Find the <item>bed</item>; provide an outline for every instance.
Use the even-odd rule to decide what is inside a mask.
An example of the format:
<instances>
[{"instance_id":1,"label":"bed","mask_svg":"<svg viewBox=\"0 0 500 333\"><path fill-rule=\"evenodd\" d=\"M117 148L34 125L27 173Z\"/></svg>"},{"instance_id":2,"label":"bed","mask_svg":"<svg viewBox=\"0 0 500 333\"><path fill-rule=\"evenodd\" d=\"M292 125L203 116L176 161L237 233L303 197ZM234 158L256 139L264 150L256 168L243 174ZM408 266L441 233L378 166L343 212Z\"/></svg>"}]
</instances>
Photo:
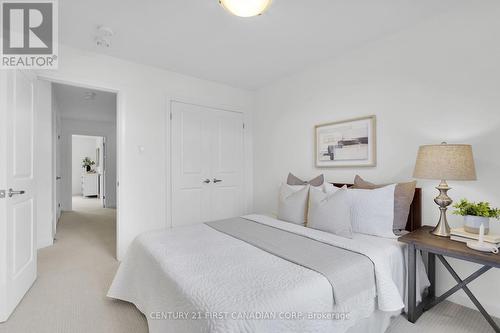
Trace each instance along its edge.
<instances>
[{"instance_id":1,"label":"bed","mask_svg":"<svg viewBox=\"0 0 500 333\"><path fill-rule=\"evenodd\" d=\"M281 221L266 215L248 215L242 217L210 224L200 224L145 233L134 241L120 267L108 292L109 297L133 303L147 318L150 332L373 332L384 332L390 323L391 318L400 314L406 303L406 270L405 245L394 239L358 234L349 239L321 231ZM412 230L420 226L420 190L415 195L406 229ZM417 261L418 276L417 283L420 297L429 283L421 257ZM268 231L268 237L275 237L276 233L288 237L284 253L275 251L271 240L261 240ZM306 242L307 251L296 251L294 245L296 241ZM320 256L315 251L325 251L325 246L333 252ZM310 251L315 254L308 259L302 253ZM252 237L258 239L258 243L252 243ZM342 258L348 258L349 262L341 262Z\"/></svg>"}]
</instances>

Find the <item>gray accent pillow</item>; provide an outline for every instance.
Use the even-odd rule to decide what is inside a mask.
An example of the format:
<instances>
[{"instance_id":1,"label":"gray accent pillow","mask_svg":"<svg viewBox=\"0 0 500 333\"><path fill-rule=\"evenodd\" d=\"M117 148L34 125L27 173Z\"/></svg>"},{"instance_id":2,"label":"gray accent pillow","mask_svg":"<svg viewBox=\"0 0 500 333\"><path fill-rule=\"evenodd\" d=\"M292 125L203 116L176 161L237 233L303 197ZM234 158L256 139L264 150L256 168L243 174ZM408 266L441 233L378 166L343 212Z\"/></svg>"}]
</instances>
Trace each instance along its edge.
<instances>
[{"instance_id":1,"label":"gray accent pillow","mask_svg":"<svg viewBox=\"0 0 500 333\"><path fill-rule=\"evenodd\" d=\"M405 230L407 222L411 204L413 200L414 195L416 186L416 181L411 181L413 182L398 183L395 188L394 199L394 215L393 230ZM352 188L357 189L375 189L380 188L387 185L379 185L371 183L365 180L358 175L357 174L354 180L354 184Z\"/></svg>"},{"instance_id":2,"label":"gray accent pillow","mask_svg":"<svg viewBox=\"0 0 500 333\"><path fill-rule=\"evenodd\" d=\"M309 181L304 181L300 179L291 173L289 173L287 179L287 184L292 186L297 185L305 185L309 184L309 185L317 187L323 185L324 181L324 175L322 174L314 178Z\"/></svg>"}]
</instances>

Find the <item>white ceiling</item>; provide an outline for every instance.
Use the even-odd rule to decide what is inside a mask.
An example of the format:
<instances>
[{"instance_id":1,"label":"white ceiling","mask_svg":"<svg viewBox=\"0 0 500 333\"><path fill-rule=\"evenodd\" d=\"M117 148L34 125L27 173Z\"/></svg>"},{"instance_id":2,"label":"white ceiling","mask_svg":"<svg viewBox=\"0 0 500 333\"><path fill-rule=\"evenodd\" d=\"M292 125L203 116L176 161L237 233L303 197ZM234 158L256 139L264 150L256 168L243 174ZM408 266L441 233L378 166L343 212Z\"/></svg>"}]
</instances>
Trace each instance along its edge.
<instances>
[{"instance_id":1,"label":"white ceiling","mask_svg":"<svg viewBox=\"0 0 500 333\"><path fill-rule=\"evenodd\" d=\"M230 15L221 8L217 0L105 0L61 0L59 4L61 41L65 44L86 50L107 54L140 63L152 65L194 76L249 89L255 89L293 72L305 68L311 64L331 58L362 44L406 28L474 0L274 0L269 10L262 16L244 19ZM115 32L111 48L105 49L96 47L94 41L96 29L100 25L110 26Z\"/></svg>"},{"instance_id":2,"label":"white ceiling","mask_svg":"<svg viewBox=\"0 0 500 333\"><path fill-rule=\"evenodd\" d=\"M57 103L58 111L62 118L97 121L106 121L108 122L115 121L116 117L116 94L108 92L61 84L54 83L52 84L55 103ZM94 92L95 94L94 99L86 99L84 96L90 92Z\"/></svg>"}]
</instances>

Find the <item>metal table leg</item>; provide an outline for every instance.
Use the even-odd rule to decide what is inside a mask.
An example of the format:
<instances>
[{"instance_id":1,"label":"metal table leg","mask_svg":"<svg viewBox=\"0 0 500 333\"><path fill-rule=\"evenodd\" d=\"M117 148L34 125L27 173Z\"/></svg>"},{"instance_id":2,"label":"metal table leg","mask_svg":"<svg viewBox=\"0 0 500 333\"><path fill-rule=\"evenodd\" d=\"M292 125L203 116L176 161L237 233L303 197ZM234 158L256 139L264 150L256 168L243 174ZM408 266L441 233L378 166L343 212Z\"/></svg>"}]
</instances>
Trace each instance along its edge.
<instances>
[{"instance_id":1,"label":"metal table leg","mask_svg":"<svg viewBox=\"0 0 500 333\"><path fill-rule=\"evenodd\" d=\"M427 255L428 260L427 261L427 272L430 283L430 287L428 289L428 297L432 299L433 298L435 297L435 277L436 273L435 268L435 254L433 253L428 252Z\"/></svg>"},{"instance_id":2,"label":"metal table leg","mask_svg":"<svg viewBox=\"0 0 500 333\"><path fill-rule=\"evenodd\" d=\"M416 301L416 250L414 244L408 244L408 320L413 323L418 319Z\"/></svg>"},{"instance_id":3,"label":"metal table leg","mask_svg":"<svg viewBox=\"0 0 500 333\"><path fill-rule=\"evenodd\" d=\"M468 296L483 316L488 322L495 331L496 333L500 333L500 328L480 303L467 286L467 284L474 280L481 275L490 269L492 267L485 266L480 269L464 280L463 281L447 261L442 255L437 255L438 258L457 282L458 284L440 297L435 301L439 301L434 304L434 305L440 302L452 294L459 289L463 289Z\"/></svg>"}]
</instances>

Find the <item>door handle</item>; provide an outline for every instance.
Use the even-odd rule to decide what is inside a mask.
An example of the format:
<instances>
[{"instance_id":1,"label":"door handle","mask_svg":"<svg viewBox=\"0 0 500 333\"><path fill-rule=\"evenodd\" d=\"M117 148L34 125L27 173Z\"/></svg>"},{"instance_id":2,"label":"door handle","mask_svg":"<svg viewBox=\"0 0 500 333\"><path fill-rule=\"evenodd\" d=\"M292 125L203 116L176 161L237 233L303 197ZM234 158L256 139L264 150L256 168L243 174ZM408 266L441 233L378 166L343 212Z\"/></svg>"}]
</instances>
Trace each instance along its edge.
<instances>
[{"instance_id":1,"label":"door handle","mask_svg":"<svg viewBox=\"0 0 500 333\"><path fill-rule=\"evenodd\" d=\"M25 191L24 190L14 191L11 187L8 192L8 196L11 197L15 195L21 195L25 193Z\"/></svg>"},{"instance_id":2,"label":"door handle","mask_svg":"<svg viewBox=\"0 0 500 333\"><path fill-rule=\"evenodd\" d=\"M216 178L215 179L214 177L213 182L216 183L222 182L223 181Z\"/></svg>"},{"instance_id":3,"label":"door handle","mask_svg":"<svg viewBox=\"0 0 500 333\"><path fill-rule=\"evenodd\" d=\"M208 184L211 182L210 179L206 178L207 179L202 180L203 183Z\"/></svg>"},{"instance_id":4,"label":"door handle","mask_svg":"<svg viewBox=\"0 0 500 333\"><path fill-rule=\"evenodd\" d=\"M62 178L60 176L56 176L56 180L60 180Z\"/></svg>"}]
</instances>

